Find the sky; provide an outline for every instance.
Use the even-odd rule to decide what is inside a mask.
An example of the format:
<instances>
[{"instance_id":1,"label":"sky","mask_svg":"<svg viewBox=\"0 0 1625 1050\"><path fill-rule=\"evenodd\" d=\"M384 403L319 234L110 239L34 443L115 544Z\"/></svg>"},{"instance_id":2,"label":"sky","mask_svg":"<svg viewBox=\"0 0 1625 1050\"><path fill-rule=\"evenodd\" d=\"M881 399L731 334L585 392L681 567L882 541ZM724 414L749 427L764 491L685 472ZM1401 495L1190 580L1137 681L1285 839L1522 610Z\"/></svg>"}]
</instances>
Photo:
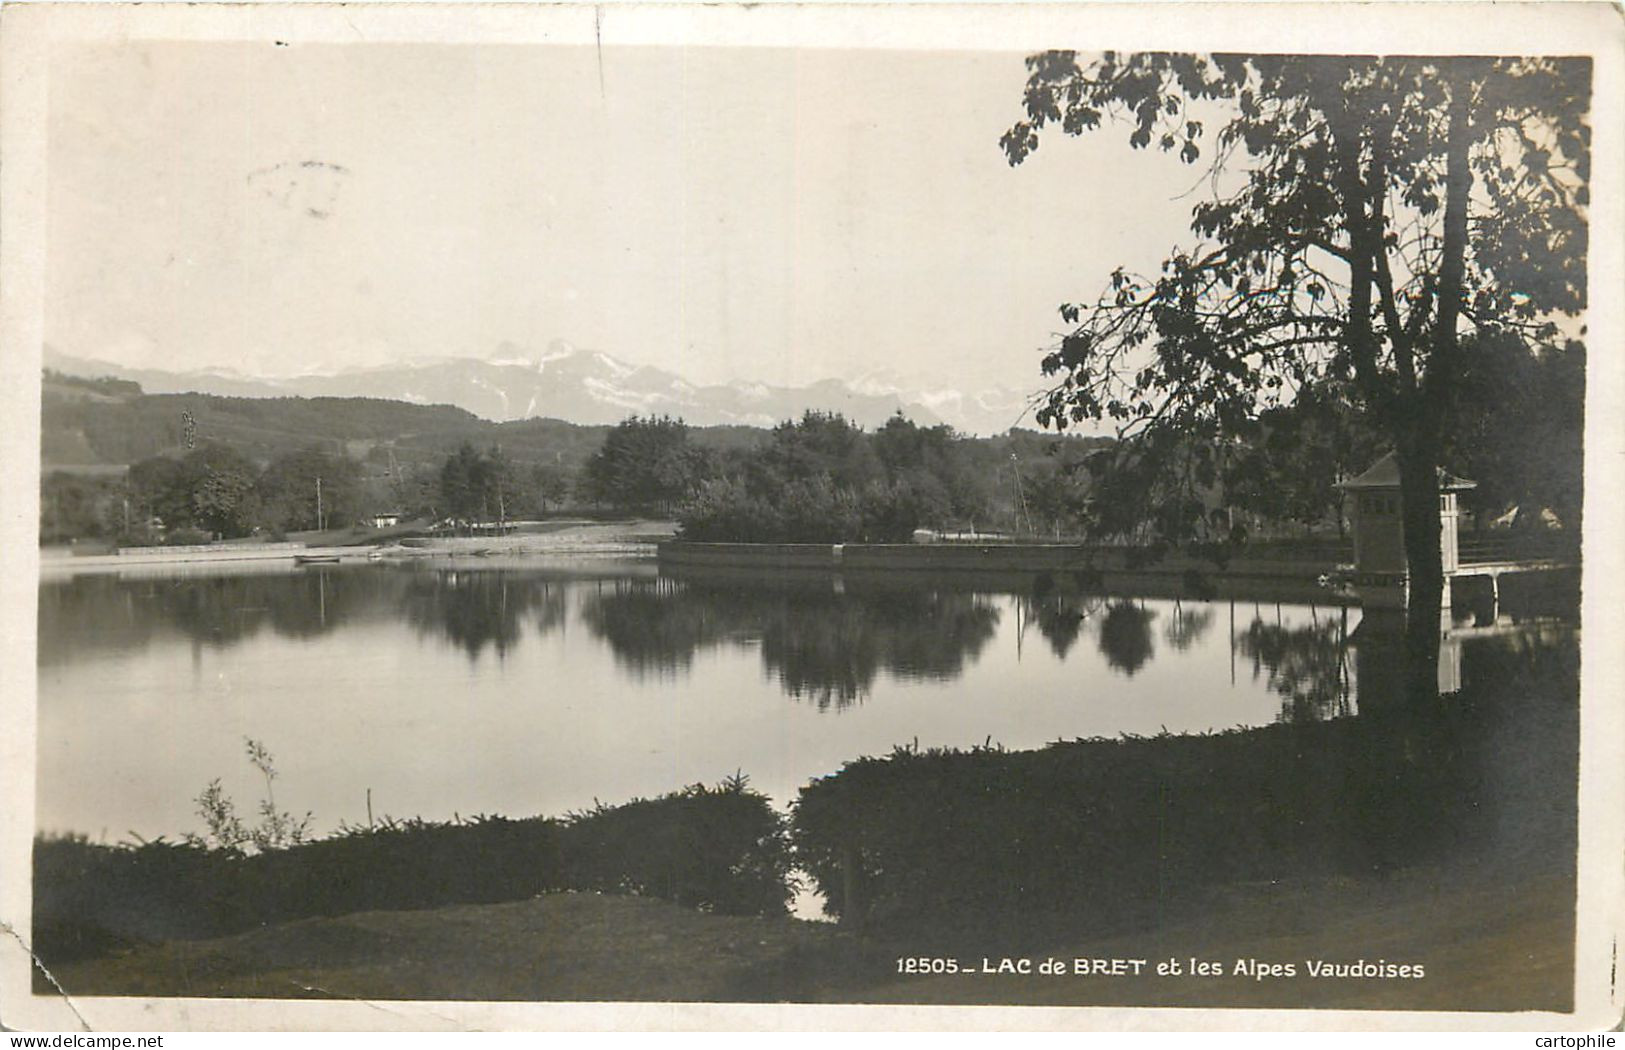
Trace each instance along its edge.
<instances>
[{"instance_id":1,"label":"sky","mask_svg":"<svg viewBox=\"0 0 1625 1050\"><path fill-rule=\"evenodd\" d=\"M1129 150L1126 128L1107 128L1079 140L1052 134L1022 167L1009 168L996 140L1021 116L1022 53L647 47L532 45L194 43L163 41L77 46L55 57L50 74L46 343L60 353L175 371L220 366L261 375L288 375L440 356L496 357L543 353L556 339L707 382L746 380L793 385L884 371L935 387L1032 386L1042 349L1056 338L1059 303L1094 297L1119 262L1147 269L1184 241L1201 174L1162 153Z\"/></svg>"}]
</instances>

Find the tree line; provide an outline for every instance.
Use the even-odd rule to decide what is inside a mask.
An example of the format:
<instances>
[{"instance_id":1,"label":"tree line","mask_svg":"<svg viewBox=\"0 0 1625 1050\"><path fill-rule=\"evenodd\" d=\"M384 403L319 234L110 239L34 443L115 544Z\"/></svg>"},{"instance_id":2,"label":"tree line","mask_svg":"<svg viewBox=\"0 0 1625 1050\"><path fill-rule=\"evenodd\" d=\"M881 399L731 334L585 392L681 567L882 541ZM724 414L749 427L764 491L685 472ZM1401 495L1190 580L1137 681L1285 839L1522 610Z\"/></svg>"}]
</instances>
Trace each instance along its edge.
<instances>
[{"instance_id":1,"label":"tree line","mask_svg":"<svg viewBox=\"0 0 1625 1050\"><path fill-rule=\"evenodd\" d=\"M1087 487L1081 465L1101 440L1074 436L1057 437L1016 430L991 438L966 437L946 425L923 426L898 414L870 432L837 413L807 411L800 419L783 421L753 445L718 449L699 444L682 420L634 417L616 426L582 469L577 495L586 501L675 518L687 539L741 542L906 542L919 529L1075 535L1081 527L1082 497Z\"/></svg>"},{"instance_id":2,"label":"tree line","mask_svg":"<svg viewBox=\"0 0 1625 1050\"><path fill-rule=\"evenodd\" d=\"M124 477L53 472L43 479L41 509L42 542L98 537L128 544L159 542L187 543L260 534L275 536L290 531L351 526L364 511L362 464L347 456L314 448L278 455L262 466L229 445L209 441L181 456L152 456L133 463Z\"/></svg>"},{"instance_id":3,"label":"tree line","mask_svg":"<svg viewBox=\"0 0 1625 1050\"><path fill-rule=\"evenodd\" d=\"M316 447L278 454L262 465L229 444L211 441L181 456L155 455L135 462L125 474L54 471L42 478L41 542L57 542L92 538L132 545L160 542L191 543L258 535L274 539L293 532L368 526L378 515L464 522L511 519L548 512L569 494L571 481L565 469L544 463L520 470L496 445L482 451L465 442L435 470L412 464L393 464L381 470L346 454Z\"/></svg>"},{"instance_id":4,"label":"tree line","mask_svg":"<svg viewBox=\"0 0 1625 1050\"><path fill-rule=\"evenodd\" d=\"M1038 539L1158 542L1191 518L1228 539L1344 534L1340 480L1362 471L1387 450L1383 434L1332 389L1309 385L1291 403L1269 408L1227 437L1163 435L1163 445L1018 430L988 438L960 435L945 425L923 426L899 414L871 432L833 413L809 412L746 441L710 442L710 434L669 417L632 417L608 430L593 453L575 467L566 458L465 441L437 460L398 463L374 450L362 461L331 448L310 447L255 461L231 444L212 440L182 456L154 455L134 463L125 475L52 472L42 480L41 541L101 538L125 543L188 542L364 525L381 512L451 528L533 519L561 512L643 515L677 520L686 539L741 542L907 542L917 530L1006 534ZM1447 441L1452 469L1479 482L1463 502L1483 517L1516 505L1550 509L1566 524L1578 524L1581 492L1580 419L1585 354L1578 344L1537 357L1488 346L1464 372L1460 405ZM1163 472L1171 459L1189 468L1171 481ZM1143 455L1147 469L1125 469L1125 456Z\"/></svg>"},{"instance_id":5,"label":"tree line","mask_svg":"<svg viewBox=\"0 0 1625 1050\"><path fill-rule=\"evenodd\" d=\"M360 461L330 447L310 447L257 461L231 443L210 440L183 455L161 454L138 460L125 473L52 471L42 479L41 536L43 543L96 538L126 543L191 542L356 526L382 511L455 528L536 518L562 511L644 515L676 519L690 537L753 541L906 540L916 528L1022 531L1071 536L1081 528L1082 463L1097 440L1014 431L994 438L966 438L944 425L923 427L899 415L871 433L837 414L811 412L746 441L731 432L720 442L672 417L631 417L608 431L595 451L576 468L561 454L522 460L493 443L482 448L467 439L437 461L397 463L373 453Z\"/></svg>"}]
</instances>

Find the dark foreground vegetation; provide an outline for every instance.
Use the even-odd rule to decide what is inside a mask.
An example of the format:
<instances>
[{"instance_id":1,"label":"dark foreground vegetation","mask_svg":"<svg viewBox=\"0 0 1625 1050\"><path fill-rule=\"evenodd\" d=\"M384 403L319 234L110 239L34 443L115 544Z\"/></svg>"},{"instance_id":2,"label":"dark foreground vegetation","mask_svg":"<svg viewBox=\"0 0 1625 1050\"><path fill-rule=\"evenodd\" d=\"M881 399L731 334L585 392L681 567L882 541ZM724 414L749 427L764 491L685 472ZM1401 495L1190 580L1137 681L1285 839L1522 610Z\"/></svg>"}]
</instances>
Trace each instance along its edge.
<instances>
[{"instance_id":1,"label":"dark foreground vegetation","mask_svg":"<svg viewBox=\"0 0 1625 1050\"><path fill-rule=\"evenodd\" d=\"M347 827L334 837L253 853L233 848L209 848L198 841L106 846L71 837L39 839L34 850L34 951L48 966L148 943L216 937L292 920L373 910L425 909L461 904L524 900L541 893L576 890L648 896L715 913L783 915L791 890L781 822L766 799L735 778L713 789L698 785L663 797L598 808L561 819L481 817L459 822L385 821L373 827Z\"/></svg>"},{"instance_id":2,"label":"dark foreground vegetation","mask_svg":"<svg viewBox=\"0 0 1625 1050\"><path fill-rule=\"evenodd\" d=\"M1065 742L1035 752L900 750L886 757L861 759L803 789L794 810L792 836L798 864L815 879L834 913L877 934L905 934L917 944L982 934L999 942L1031 943L1068 931L1097 934L1141 923L1171 903L1228 885L1295 882L1330 877L1383 877L1411 866L1510 865L1532 858L1556 872L1573 872L1578 743L1576 658L1571 646L1496 653L1477 669L1480 685L1427 708L1362 711L1359 717L1200 735Z\"/></svg>"}]
</instances>

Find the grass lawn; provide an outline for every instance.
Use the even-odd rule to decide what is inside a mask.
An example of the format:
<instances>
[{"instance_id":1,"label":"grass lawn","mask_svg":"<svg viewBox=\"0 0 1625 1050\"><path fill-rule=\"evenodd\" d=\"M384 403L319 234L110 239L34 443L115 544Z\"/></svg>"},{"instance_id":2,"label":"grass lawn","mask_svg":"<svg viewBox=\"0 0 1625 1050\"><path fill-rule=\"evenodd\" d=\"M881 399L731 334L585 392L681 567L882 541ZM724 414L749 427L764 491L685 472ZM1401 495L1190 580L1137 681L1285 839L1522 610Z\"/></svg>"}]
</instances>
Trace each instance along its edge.
<instances>
[{"instance_id":1,"label":"grass lawn","mask_svg":"<svg viewBox=\"0 0 1625 1050\"><path fill-rule=\"evenodd\" d=\"M981 974L912 978L897 975L896 959L914 946L864 939L821 922L712 915L650 899L580 893L551 894L525 901L301 920L216 940L180 941L60 966L53 973L71 995L105 995L558 1001L781 1001L866 1003L1217 1006L1460 1010L1569 1009L1571 1004L1574 883L1559 863L1550 870L1415 870L1368 880L1340 880L1311 885L1234 887L1154 918L1142 929L1089 940L1067 939L1011 957L1147 959L1142 977ZM1411 979L1317 979L1305 975L1306 959L1351 962L1361 958L1424 965L1426 977ZM1151 970L1159 960L1194 958L1220 962L1223 977L1158 977ZM1259 980L1232 972L1238 958L1296 965L1297 977ZM1012 948L968 940L947 953L972 969Z\"/></svg>"},{"instance_id":2,"label":"grass lawn","mask_svg":"<svg viewBox=\"0 0 1625 1050\"><path fill-rule=\"evenodd\" d=\"M301 920L216 940L171 942L122 955L62 965L52 972L69 994L223 997L415 999L720 1001L774 999L787 963L800 957L851 956L860 950L853 939L829 924L708 914L653 899L567 892L512 903L452 906L428 910L360 913L334 918Z\"/></svg>"},{"instance_id":3,"label":"grass lawn","mask_svg":"<svg viewBox=\"0 0 1625 1050\"><path fill-rule=\"evenodd\" d=\"M894 1003L979 1003L1065 1005L1449 1010L1453 1011L1566 1010L1572 1009L1574 881L1561 872L1504 873L1489 877L1466 871L1417 870L1371 880L1341 880L1303 887L1250 886L1227 889L1199 907L1183 908L1153 928L1058 946L1051 954L1059 958L1146 959L1142 976L1055 976L989 975L918 978L880 986L867 1001ZM1307 960L1349 964L1360 960L1424 966L1422 979L1317 978L1307 975ZM1192 958L1220 963L1222 977L1157 976L1153 969L1160 960L1179 959L1187 971ZM1240 960L1293 965L1297 975L1259 978L1233 972Z\"/></svg>"}]
</instances>

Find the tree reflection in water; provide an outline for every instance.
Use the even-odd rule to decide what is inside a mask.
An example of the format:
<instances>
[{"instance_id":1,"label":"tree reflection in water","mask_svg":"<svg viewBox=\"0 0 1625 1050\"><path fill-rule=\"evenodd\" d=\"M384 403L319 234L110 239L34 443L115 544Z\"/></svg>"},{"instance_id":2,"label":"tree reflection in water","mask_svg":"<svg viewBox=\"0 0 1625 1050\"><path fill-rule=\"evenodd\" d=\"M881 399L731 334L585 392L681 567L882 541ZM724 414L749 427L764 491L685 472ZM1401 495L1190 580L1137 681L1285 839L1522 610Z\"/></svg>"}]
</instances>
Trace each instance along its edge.
<instances>
[{"instance_id":1,"label":"tree reflection in water","mask_svg":"<svg viewBox=\"0 0 1625 1050\"><path fill-rule=\"evenodd\" d=\"M40 585L38 592L38 662L41 667L61 666L83 656L85 652L122 652L143 650L162 627L162 619L148 614L153 596L162 584L158 581L144 581L139 587L111 576L84 576Z\"/></svg>"},{"instance_id":2,"label":"tree reflection in water","mask_svg":"<svg viewBox=\"0 0 1625 1050\"><path fill-rule=\"evenodd\" d=\"M1077 580L1076 592L1064 587L1055 574L1043 573L1034 578L1029 595L1023 597L1019 608L1025 624L1035 624L1057 658L1064 661L1082 634L1085 623L1097 614L1104 604L1104 598L1092 593L1082 580Z\"/></svg>"},{"instance_id":3,"label":"tree reflection in water","mask_svg":"<svg viewBox=\"0 0 1625 1050\"><path fill-rule=\"evenodd\" d=\"M1164 629L1163 638L1173 650L1180 652L1187 651L1200 640L1212 626L1214 619L1213 609L1205 607L1188 609L1176 598L1171 617Z\"/></svg>"},{"instance_id":4,"label":"tree reflection in water","mask_svg":"<svg viewBox=\"0 0 1625 1050\"><path fill-rule=\"evenodd\" d=\"M1106 609L1100 625L1099 648L1110 666L1132 677L1152 659L1154 650L1150 624L1157 614L1132 601L1118 600L1112 602Z\"/></svg>"},{"instance_id":5,"label":"tree reflection in water","mask_svg":"<svg viewBox=\"0 0 1625 1050\"><path fill-rule=\"evenodd\" d=\"M1097 616L1104 605L1104 599L1094 596L1047 593L1042 595L1023 599L1022 610L1026 622L1035 625L1057 658L1064 661L1082 634L1085 624Z\"/></svg>"},{"instance_id":6,"label":"tree reflection in water","mask_svg":"<svg viewBox=\"0 0 1625 1050\"><path fill-rule=\"evenodd\" d=\"M442 638L475 660L490 649L502 660L532 628L545 637L578 614L592 637L606 644L618 666L640 677L685 673L701 650L722 645L758 649L765 671L790 695L826 710L840 710L867 696L883 673L907 680L944 680L958 676L991 644L1006 600L1016 603L1018 647L1028 626L1035 626L1058 660L1066 661L1091 631L1108 667L1134 677L1156 657L1156 635L1172 654L1201 649L1217 614L1207 603L1176 600L1150 609L1139 599L1102 596L1097 581L1078 573L965 584L916 576L763 576L745 573L587 579L500 568L448 568L412 565L122 577L91 574L40 584L38 665L56 667L88 652L138 651L179 635L191 641L195 654L231 646L267 632L303 641L328 637L345 626L405 619L423 636ZM1232 669L1238 652L1282 699L1279 719L1312 722L1354 713L1357 684L1361 711L1402 704L1402 617L1376 609L1354 614L1345 609L1298 606L1288 621L1258 613L1242 628L1231 613ZM1525 600L1504 602L1490 614L1461 605L1457 632L1440 643L1440 691L1453 692L1475 673L1471 650L1492 645L1516 651L1544 631L1561 640L1572 627L1572 615L1554 618L1540 592ZM1471 639L1456 636L1476 624Z\"/></svg>"},{"instance_id":7,"label":"tree reflection in water","mask_svg":"<svg viewBox=\"0 0 1625 1050\"><path fill-rule=\"evenodd\" d=\"M543 635L564 623L564 587L552 581L501 570L428 572L411 574L401 601L407 620L423 635L436 635L464 649L472 662L490 645L500 661L520 638L522 626L533 612Z\"/></svg>"},{"instance_id":8,"label":"tree reflection in water","mask_svg":"<svg viewBox=\"0 0 1625 1050\"><path fill-rule=\"evenodd\" d=\"M625 580L588 597L581 610L582 621L609 646L620 664L635 673L668 675L688 668L699 650L725 643L760 646L763 663L792 697L810 701L821 710L843 709L864 698L882 671L903 679L956 678L994 635L1001 612L983 596L907 586L890 588L846 585L827 578L795 582L781 581L757 584L661 580Z\"/></svg>"},{"instance_id":9,"label":"tree reflection in water","mask_svg":"<svg viewBox=\"0 0 1625 1050\"><path fill-rule=\"evenodd\" d=\"M867 593L860 591L827 595L820 609L779 598L774 613L764 619L762 641L763 662L775 672L789 695L812 702L821 710L846 708L866 695L880 670L906 680L955 679L993 637L1001 612L979 595L933 591L894 590Z\"/></svg>"},{"instance_id":10,"label":"tree reflection in water","mask_svg":"<svg viewBox=\"0 0 1625 1050\"><path fill-rule=\"evenodd\" d=\"M351 569L309 568L292 572L137 579L88 575L40 587L40 664L65 661L89 648L140 649L167 630L178 632L199 646L226 647L250 639L267 628L284 637L309 640L360 621L406 619L423 635L436 635L466 650L472 659L491 646L501 657L517 642L524 620L533 614L542 635L563 626L567 610L564 583L505 570L449 571L373 567Z\"/></svg>"},{"instance_id":11,"label":"tree reflection in water","mask_svg":"<svg viewBox=\"0 0 1625 1050\"><path fill-rule=\"evenodd\" d=\"M1333 617L1321 619L1318 610L1311 606L1312 624L1305 626L1287 627L1257 618L1233 641L1242 654L1252 659L1254 679L1266 672L1270 685L1283 699L1280 722L1318 721L1353 714L1347 653L1349 638L1346 608Z\"/></svg>"},{"instance_id":12,"label":"tree reflection in water","mask_svg":"<svg viewBox=\"0 0 1625 1050\"><path fill-rule=\"evenodd\" d=\"M696 653L719 643L736 629L732 608L723 603L708 603L691 599L686 586L666 578L609 581L587 596L579 615L591 632L608 644L618 664L640 677L652 675L666 677L689 668Z\"/></svg>"},{"instance_id":13,"label":"tree reflection in water","mask_svg":"<svg viewBox=\"0 0 1625 1050\"><path fill-rule=\"evenodd\" d=\"M226 647L251 638L267 627L284 637L307 638L325 634L361 617L385 613L378 606L379 580L344 572L306 570L297 572L241 575L207 575L126 579L108 575L86 575L40 587L40 664L64 661L87 649L136 649L150 644L155 634L173 629L199 646Z\"/></svg>"}]
</instances>

